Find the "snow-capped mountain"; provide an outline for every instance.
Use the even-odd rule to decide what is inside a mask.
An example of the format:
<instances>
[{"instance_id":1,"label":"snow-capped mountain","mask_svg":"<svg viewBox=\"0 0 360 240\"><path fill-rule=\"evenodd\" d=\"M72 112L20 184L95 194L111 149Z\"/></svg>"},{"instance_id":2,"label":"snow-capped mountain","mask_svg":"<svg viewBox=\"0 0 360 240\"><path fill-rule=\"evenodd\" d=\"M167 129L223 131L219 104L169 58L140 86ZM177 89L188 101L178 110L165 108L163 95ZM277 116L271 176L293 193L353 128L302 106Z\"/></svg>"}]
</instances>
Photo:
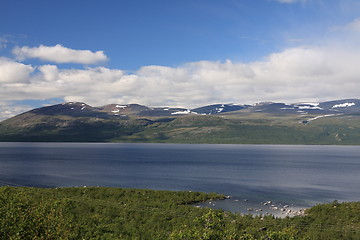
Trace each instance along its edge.
<instances>
[{"instance_id":1,"label":"snow-capped mountain","mask_svg":"<svg viewBox=\"0 0 360 240\"><path fill-rule=\"evenodd\" d=\"M154 108L137 104L111 104L100 107L93 107L85 103L77 102L70 102L34 109L11 118L0 122L0 141L30 141L97 142L170 142L193 143L221 143L284 144L345 144L360 145L360 129L359 125L360 111L360 99L346 99L317 103L296 103L292 104L264 102L251 105L215 104L192 109L184 108L158 107Z\"/></svg>"},{"instance_id":2,"label":"snow-capped mountain","mask_svg":"<svg viewBox=\"0 0 360 240\"><path fill-rule=\"evenodd\" d=\"M360 99L345 99L343 100L339 100L316 103L297 103L291 104L268 102L259 103L252 105L218 104L209 105L192 109L182 108L161 107L153 108L137 104L111 104L100 107L93 107L85 103L77 102L70 102L44 107L31 110L30 113L35 114L40 114L52 116L55 115L63 115L75 117L95 117L100 118L119 117L138 116L149 117L174 116L194 114L195 115L239 114L246 112L247 113L264 113L280 115L285 114L311 115L334 114L339 114L360 112Z\"/></svg>"},{"instance_id":3,"label":"snow-capped mountain","mask_svg":"<svg viewBox=\"0 0 360 240\"><path fill-rule=\"evenodd\" d=\"M228 112L237 111L245 108L247 107L243 105L229 104L213 104L215 105L210 105L193 109L191 111L196 113L199 114L216 114Z\"/></svg>"},{"instance_id":4,"label":"snow-capped mountain","mask_svg":"<svg viewBox=\"0 0 360 240\"><path fill-rule=\"evenodd\" d=\"M356 99L346 99L342 100L330 101L318 103L297 103L291 104L279 103L275 103L269 102L256 104L248 108L248 111L255 112L259 112L277 114L297 114L304 115L311 114L315 115L320 114L336 114L349 113L360 112L360 100Z\"/></svg>"}]
</instances>

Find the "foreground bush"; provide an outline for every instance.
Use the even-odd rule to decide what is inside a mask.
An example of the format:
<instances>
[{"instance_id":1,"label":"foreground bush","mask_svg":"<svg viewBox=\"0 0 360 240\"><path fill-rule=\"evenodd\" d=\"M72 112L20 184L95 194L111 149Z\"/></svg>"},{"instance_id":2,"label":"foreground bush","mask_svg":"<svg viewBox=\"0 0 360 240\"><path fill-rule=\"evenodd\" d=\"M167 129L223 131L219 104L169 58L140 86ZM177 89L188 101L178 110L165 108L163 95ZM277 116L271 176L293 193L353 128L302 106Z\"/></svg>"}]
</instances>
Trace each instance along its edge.
<instances>
[{"instance_id":1,"label":"foreground bush","mask_svg":"<svg viewBox=\"0 0 360 240\"><path fill-rule=\"evenodd\" d=\"M344 203L335 202L316 206L308 210L306 216L290 218L278 219L271 216L261 216L255 217L248 215L244 216L220 211L194 207L187 204L217 198L222 198L222 195L193 192L156 191L148 190L90 187L84 188L69 188L49 189L0 187L0 239L142 239L201 239L205 240L216 239L242 240L265 239L279 240L316 239L360 239L360 202Z\"/></svg>"}]
</instances>

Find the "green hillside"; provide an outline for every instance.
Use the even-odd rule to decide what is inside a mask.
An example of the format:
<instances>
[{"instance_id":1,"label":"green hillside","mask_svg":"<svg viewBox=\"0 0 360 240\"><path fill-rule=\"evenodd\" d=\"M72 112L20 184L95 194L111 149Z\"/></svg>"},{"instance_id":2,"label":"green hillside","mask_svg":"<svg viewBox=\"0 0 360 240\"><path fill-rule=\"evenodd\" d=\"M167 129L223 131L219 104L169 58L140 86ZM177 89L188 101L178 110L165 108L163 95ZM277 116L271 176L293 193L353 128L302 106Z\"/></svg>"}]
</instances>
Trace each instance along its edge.
<instances>
[{"instance_id":1,"label":"green hillside","mask_svg":"<svg viewBox=\"0 0 360 240\"><path fill-rule=\"evenodd\" d=\"M214 115L193 115L162 117L142 117L132 116L124 118L114 117L105 118L89 117L78 117L62 115L46 115L30 113L26 113L4 121L0 123L0 141L69 142L150 142L173 143L208 143L231 144L333 144L356 145L360 144L360 114L346 114L319 118L306 123L307 120L317 116L313 115L302 116L293 114L281 115L266 113L248 113L240 111Z\"/></svg>"},{"instance_id":2,"label":"green hillside","mask_svg":"<svg viewBox=\"0 0 360 240\"><path fill-rule=\"evenodd\" d=\"M217 210L210 210L206 208L197 208L188 204L214 198L223 198L223 195L192 192L182 192L90 187L49 189L9 187L0 187L0 239L107 239L137 239L141 240L152 239L201 239L205 240L216 239L236 239L240 240L263 239L281 240L290 239L314 239L318 240L347 239L360 239L360 202L340 203L335 202L316 206L306 211L306 215L289 218L278 219L271 216L257 216L234 214Z\"/></svg>"}]
</instances>

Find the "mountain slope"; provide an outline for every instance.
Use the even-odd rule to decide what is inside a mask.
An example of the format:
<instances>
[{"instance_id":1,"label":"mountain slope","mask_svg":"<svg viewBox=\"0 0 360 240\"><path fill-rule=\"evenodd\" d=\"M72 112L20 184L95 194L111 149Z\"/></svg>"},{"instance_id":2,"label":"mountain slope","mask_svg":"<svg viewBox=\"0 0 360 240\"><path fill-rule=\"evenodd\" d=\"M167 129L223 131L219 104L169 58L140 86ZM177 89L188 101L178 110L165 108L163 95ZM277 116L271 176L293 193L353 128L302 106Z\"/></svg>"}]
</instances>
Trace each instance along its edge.
<instances>
[{"instance_id":1,"label":"mountain slope","mask_svg":"<svg viewBox=\"0 0 360 240\"><path fill-rule=\"evenodd\" d=\"M158 107L152 108L136 104L112 104L101 107L93 107L86 104L73 102L38 108L6 120L0 123L0 141L50 141L93 142L160 142L183 143L230 143L277 144L360 144L360 100L352 99L347 99L328 102L287 104L281 103L262 103L251 105L214 104L194 109Z\"/></svg>"}]
</instances>

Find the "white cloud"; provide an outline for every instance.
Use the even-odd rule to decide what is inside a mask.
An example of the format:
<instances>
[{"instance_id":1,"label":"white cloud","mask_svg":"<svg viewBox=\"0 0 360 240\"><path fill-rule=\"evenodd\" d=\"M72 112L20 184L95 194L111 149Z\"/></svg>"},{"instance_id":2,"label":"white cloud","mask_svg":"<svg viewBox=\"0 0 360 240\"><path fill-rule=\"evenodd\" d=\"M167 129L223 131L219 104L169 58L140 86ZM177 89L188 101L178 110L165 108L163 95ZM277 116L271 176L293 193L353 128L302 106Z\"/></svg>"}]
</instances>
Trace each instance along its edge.
<instances>
[{"instance_id":1,"label":"white cloud","mask_svg":"<svg viewBox=\"0 0 360 240\"><path fill-rule=\"evenodd\" d=\"M25 65L21 63L15 62L10 59L0 57L0 84L5 83L20 83L28 81L30 75L34 70L34 68L29 65Z\"/></svg>"},{"instance_id":2,"label":"white cloud","mask_svg":"<svg viewBox=\"0 0 360 240\"><path fill-rule=\"evenodd\" d=\"M152 106L175 106L194 107L214 103L253 103L261 101L273 101L290 102L327 100L337 98L358 97L360 73L358 71L358 62L360 62L360 51L350 51L320 47L297 47L275 53L260 61L250 63L216 62L206 61L187 63L178 67L150 66L143 67L133 74L126 74L120 70L101 67L82 69L60 69L53 65L41 65L36 72L29 76L28 81L23 81L23 77L16 77L20 80L3 83L0 92L0 97L5 100L61 98L67 101L82 101L94 106L98 106L110 103L137 103ZM29 66L13 61L10 65L15 68L19 67L31 70L33 69ZM9 65L9 60L5 63ZM0 70L4 66L0 65Z\"/></svg>"},{"instance_id":3,"label":"white cloud","mask_svg":"<svg viewBox=\"0 0 360 240\"><path fill-rule=\"evenodd\" d=\"M12 102L0 101L0 121L7 119L16 115L22 113L26 111L31 110L31 108L30 106L22 105L18 105Z\"/></svg>"},{"instance_id":4,"label":"white cloud","mask_svg":"<svg viewBox=\"0 0 360 240\"><path fill-rule=\"evenodd\" d=\"M187 63L176 67L158 66L144 66L132 74L128 74L121 70L102 67L79 69L61 69L54 65L43 65L36 68L8 59L0 58L0 101L35 99L46 99L59 98L68 101L82 101L94 106L99 106L111 103L125 104L136 103L152 106L181 106L190 108L215 103L231 103L249 104L261 101L273 101L290 103L304 101L321 101L344 98L359 98L360 74L358 68L360 61L360 47L357 46L360 39L358 35L351 35L355 29L346 35L341 34L335 39L319 46L299 46L271 54L265 58L258 61L247 63L204 61ZM351 36L352 41L343 41ZM10 116L3 111L3 116Z\"/></svg>"},{"instance_id":5,"label":"white cloud","mask_svg":"<svg viewBox=\"0 0 360 240\"><path fill-rule=\"evenodd\" d=\"M29 58L38 58L44 61L48 61L58 63L71 63L90 64L94 64L106 61L108 60L107 56L105 55L103 51L98 51L94 52L87 50L75 50L68 48L64 47L59 44L53 46L47 46L41 45L38 47L31 48L26 46L22 47L16 47L13 49L13 53L17 58L19 60L23 60Z\"/></svg>"},{"instance_id":6,"label":"white cloud","mask_svg":"<svg viewBox=\"0 0 360 240\"><path fill-rule=\"evenodd\" d=\"M358 19L355 19L351 22L343 26L337 26L332 29L335 31L345 31L349 32L358 33L360 32L360 18L356 18Z\"/></svg>"},{"instance_id":7,"label":"white cloud","mask_svg":"<svg viewBox=\"0 0 360 240\"><path fill-rule=\"evenodd\" d=\"M57 67L58 66L52 65L44 65L39 67L39 70L42 74L43 79L47 81L57 81L55 80L59 79L59 71Z\"/></svg>"}]
</instances>

